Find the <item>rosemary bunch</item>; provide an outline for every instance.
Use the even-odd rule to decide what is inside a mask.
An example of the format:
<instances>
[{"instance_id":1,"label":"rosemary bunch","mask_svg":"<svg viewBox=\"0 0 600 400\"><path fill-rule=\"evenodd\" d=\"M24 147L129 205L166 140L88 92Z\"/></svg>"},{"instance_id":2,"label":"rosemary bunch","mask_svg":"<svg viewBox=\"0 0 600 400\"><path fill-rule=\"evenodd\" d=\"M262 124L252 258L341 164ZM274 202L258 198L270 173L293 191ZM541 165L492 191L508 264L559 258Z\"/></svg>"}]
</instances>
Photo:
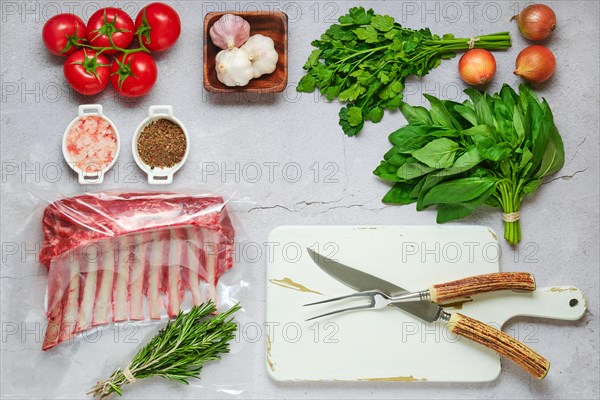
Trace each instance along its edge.
<instances>
[{"instance_id":1,"label":"rosemary bunch","mask_svg":"<svg viewBox=\"0 0 600 400\"><path fill-rule=\"evenodd\" d=\"M103 400L115 393L122 396L122 386L154 375L188 384L188 378L198 378L204 363L208 361L220 359L220 354L229 352L228 342L234 338L238 325L228 318L242 307L238 303L227 311L210 317L216 310L214 303L210 302L194 307L187 313L180 312L176 319L170 322L145 346L136 354L128 366L124 369L118 369L107 379L96 383L88 393Z\"/></svg>"}]
</instances>

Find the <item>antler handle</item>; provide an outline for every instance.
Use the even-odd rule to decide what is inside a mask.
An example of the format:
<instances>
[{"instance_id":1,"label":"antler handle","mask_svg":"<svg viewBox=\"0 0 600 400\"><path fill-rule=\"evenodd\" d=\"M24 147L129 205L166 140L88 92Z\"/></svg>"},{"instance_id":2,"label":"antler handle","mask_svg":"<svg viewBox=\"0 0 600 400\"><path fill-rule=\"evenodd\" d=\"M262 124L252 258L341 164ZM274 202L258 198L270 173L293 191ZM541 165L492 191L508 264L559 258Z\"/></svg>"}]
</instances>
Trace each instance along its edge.
<instances>
[{"instance_id":1,"label":"antler handle","mask_svg":"<svg viewBox=\"0 0 600 400\"><path fill-rule=\"evenodd\" d=\"M530 273L516 272L507 272L503 273L494 273L469 277L445 283L433 285L429 289L431 300L438 303L482 293L503 290L530 291L534 291L536 286L534 277Z\"/></svg>"},{"instance_id":2,"label":"antler handle","mask_svg":"<svg viewBox=\"0 0 600 400\"><path fill-rule=\"evenodd\" d=\"M474 319L463 315L459 313L451 314L448 324L450 331L458 335L485 346L493 350L514 362L537 379L543 379L548 373L550 366L550 362L529 347L503 332Z\"/></svg>"}]
</instances>

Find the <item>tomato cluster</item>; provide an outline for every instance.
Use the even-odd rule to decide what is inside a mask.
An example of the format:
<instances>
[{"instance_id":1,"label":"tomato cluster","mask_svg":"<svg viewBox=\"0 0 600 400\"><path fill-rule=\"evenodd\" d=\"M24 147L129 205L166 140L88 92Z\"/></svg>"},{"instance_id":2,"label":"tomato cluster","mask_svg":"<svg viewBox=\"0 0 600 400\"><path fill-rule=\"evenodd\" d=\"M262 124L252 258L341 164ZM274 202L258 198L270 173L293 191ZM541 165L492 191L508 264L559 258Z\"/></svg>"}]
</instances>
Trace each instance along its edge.
<instances>
[{"instance_id":1,"label":"tomato cluster","mask_svg":"<svg viewBox=\"0 0 600 400\"><path fill-rule=\"evenodd\" d=\"M67 13L57 15L48 20L43 28L42 35L45 46L53 54L67 57L64 67L64 76L75 91L85 95L94 95L101 92L110 81L117 92L128 97L137 97L148 93L156 82L158 72L156 63L149 53L164 51L172 47L180 36L181 28L179 16L174 9L164 3L151 3L140 10L134 22L128 14L121 9L113 7L102 8L93 14L86 25L83 20L76 15ZM135 37L138 42L139 48L129 48ZM111 62L107 56L114 56Z\"/></svg>"}]
</instances>

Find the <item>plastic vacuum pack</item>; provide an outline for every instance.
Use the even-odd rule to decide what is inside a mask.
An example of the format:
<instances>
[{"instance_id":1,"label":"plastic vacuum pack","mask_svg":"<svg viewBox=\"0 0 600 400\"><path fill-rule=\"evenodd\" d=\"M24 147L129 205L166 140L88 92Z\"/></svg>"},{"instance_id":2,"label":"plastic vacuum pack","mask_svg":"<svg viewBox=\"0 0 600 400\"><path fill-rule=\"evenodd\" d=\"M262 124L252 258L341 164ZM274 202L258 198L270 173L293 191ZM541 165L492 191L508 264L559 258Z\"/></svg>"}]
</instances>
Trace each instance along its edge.
<instances>
[{"instance_id":1,"label":"plastic vacuum pack","mask_svg":"<svg viewBox=\"0 0 600 400\"><path fill-rule=\"evenodd\" d=\"M233 266L232 253L235 233L222 197L164 193L98 193L78 196L55 201L45 209L42 221L44 240L40 254L40 262L48 267L47 313L48 323L42 349L48 349L94 326L130 320L140 321L175 316L182 310L194 304L198 305L210 299L216 300L216 286L219 276Z\"/></svg>"},{"instance_id":2,"label":"plastic vacuum pack","mask_svg":"<svg viewBox=\"0 0 600 400\"><path fill-rule=\"evenodd\" d=\"M37 371L46 371L27 395L43 397L69 397L90 387L94 382L127 361L165 325L167 321L192 307L213 300L220 311L224 311L240 301L249 286L248 271L236 267L235 245L245 240L236 215L230 209L231 195L199 193L184 190L176 192L106 191L65 197L39 188L28 188L27 197L35 202L31 219L17 236L25 242L38 242L38 262L28 260L26 268L37 268L34 285L27 281L10 281L12 297L7 299L16 316L14 326L8 327L4 349L22 352L17 362L11 366L15 377L11 384L15 389L25 387L19 382L27 370L31 380ZM242 395L249 383L241 379L224 382L218 371L228 360L222 360L211 367L217 374L209 380L191 380L191 385L201 387L204 393ZM237 339L230 344L232 354L244 351L245 341ZM139 387L140 393L162 383L152 381ZM236 312L236 321L247 321L246 309ZM51 378L53 370L65 372Z\"/></svg>"}]
</instances>

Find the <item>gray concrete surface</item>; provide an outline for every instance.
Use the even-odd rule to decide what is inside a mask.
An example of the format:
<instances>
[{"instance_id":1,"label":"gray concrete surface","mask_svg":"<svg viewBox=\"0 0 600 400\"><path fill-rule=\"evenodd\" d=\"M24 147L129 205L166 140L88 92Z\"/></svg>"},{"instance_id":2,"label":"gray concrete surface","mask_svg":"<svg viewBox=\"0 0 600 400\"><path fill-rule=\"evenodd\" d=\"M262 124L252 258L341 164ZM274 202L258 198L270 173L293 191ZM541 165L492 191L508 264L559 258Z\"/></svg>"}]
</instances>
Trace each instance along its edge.
<instances>
[{"instance_id":1,"label":"gray concrete surface","mask_svg":"<svg viewBox=\"0 0 600 400\"><path fill-rule=\"evenodd\" d=\"M43 323L42 308L46 279L45 269L36 263L27 246L41 239L31 220L32 206L21 194L38 186L69 195L87 190L148 188L129 151L134 130L152 104L171 104L192 135L190 158L171 188L219 189L236 193L236 217L246 238L261 245L271 229L282 224L435 224L435 211L416 213L414 206L388 207L379 202L388 187L371 174L388 148L387 134L406 122L399 113L388 113L380 124L367 124L359 138L345 138L337 124L338 103L329 104L314 94L296 94L295 85L302 75L301 67L312 48L309 44L351 5L346 2L322 1L262 2L180 1L171 3L181 14L184 32L175 48L158 57L160 75L155 89L144 98L131 101L120 98L110 89L89 99L68 90L62 73L62 60L45 52L41 39L41 27L52 14L70 9L86 18L98 7L99 2L1 2L1 50L2 240L1 291L2 311L1 374L2 398L82 398L87 387L131 356L139 345L122 342L99 347L89 343L66 345L55 353L41 353L36 323ZM264 334L255 344L243 339L223 361L207 365L200 380L187 387L154 379L126 390L125 398L599 398L599 146L599 6L597 1L550 1L558 17L558 29L546 43L556 55L558 66L555 76L537 91L549 101L565 143L566 163L522 208L523 241L516 251L502 242L501 270L534 272L540 286L573 284L585 292L590 310L579 322L523 319L511 320L504 329L524 340L526 334L530 345L550 359L553 369L544 381L534 381L512 363L504 362L501 376L491 383L275 383L266 374ZM202 88L202 20L206 11L280 8L289 14L289 87L283 94L266 96L212 96ZM503 81L515 86L520 81L512 72L517 54L527 43L508 20L523 3L508 1L442 2L363 2L413 28L427 26L439 34L450 32L463 37L508 30L513 34L514 46L508 51L495 53L499 70L489 89L498 89ZM80 187L62 159L60 148L62 133L81 103L102 103L106 114L119 126L123 148L118 162L101 187ZM246 257L237 267L231 283L245 282L239 296L246 310L243 321L263 325L265 303L265 254L253 262ZM423 79L410 79L405 100L421 105L423 92L460 100L464 84L457 78L456 59L447 61ZM501 233L502 225L498 211L481 210L461 224L484 224ZM144 2L118 1L134 16ZM154 333L155 327L140 329L140 340Z\"/></svg>"}]
</instances>

